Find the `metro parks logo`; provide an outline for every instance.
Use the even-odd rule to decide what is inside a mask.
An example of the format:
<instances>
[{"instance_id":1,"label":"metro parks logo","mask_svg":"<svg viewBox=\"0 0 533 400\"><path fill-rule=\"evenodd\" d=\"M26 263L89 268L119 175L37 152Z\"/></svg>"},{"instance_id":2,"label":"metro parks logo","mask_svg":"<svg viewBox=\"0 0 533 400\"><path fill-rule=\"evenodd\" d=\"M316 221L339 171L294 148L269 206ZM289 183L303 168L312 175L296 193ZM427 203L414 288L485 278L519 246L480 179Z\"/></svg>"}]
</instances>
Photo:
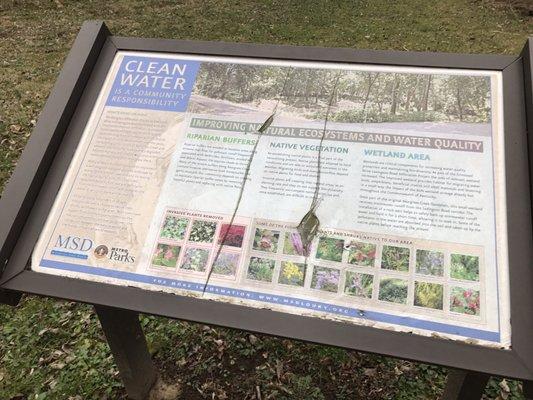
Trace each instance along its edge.
<instances>
[{"instance_id":1,"label":"metro parks logo","mask_svg":"<svg viewBox=\"0 0 533 400\"><path fill-rule=\"evenodd\" d=\"M94 248L93 252L95 259L102 259L107 258L111 260L130 264L135 262L135 256L129 253L129 250L125 248L113 247L109 248L106 244L100 244L95 247L92 239L70 235L58 235L54 247L51 251L51 254L56 256L74 258L84 260L88 259L90 252Z\"/></svg>"}]
</instances>

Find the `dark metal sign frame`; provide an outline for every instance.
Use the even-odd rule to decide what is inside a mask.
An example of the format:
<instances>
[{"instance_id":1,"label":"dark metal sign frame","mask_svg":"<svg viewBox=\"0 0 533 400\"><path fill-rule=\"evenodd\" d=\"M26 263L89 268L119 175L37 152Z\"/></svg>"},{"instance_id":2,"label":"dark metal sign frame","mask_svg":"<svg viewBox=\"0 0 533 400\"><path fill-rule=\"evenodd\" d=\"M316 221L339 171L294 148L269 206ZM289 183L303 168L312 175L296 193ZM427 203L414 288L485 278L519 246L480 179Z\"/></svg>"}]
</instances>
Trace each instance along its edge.
<instances>
[{"instance_id":1,"label":"dark metal sign frame","mask_svg":"<svg viewBox=\"0 0 533 400\"><path fill-rule=\"evenodd\" d=\"M83 25L23 154L0 201L0 286L0 302L17 303L17 292L38 294L97 305L240 329L463 369L533 381L533 245L530 179L533 174L528 163L527 123L533 132L532 65L533 38L520 56L474 55L381 51L221 43L115 37L110 34L103 22L90 21ZM400 66L501 71L503 78L506 184L512 331L512 350L489 348L448 340L390 331L279 312L193 298L172 294L100 283L39 273L28 270L31 254L63 179L115 54L120 50L194 54L215 56L259 58Z\"/></svg>"}]
</instances>

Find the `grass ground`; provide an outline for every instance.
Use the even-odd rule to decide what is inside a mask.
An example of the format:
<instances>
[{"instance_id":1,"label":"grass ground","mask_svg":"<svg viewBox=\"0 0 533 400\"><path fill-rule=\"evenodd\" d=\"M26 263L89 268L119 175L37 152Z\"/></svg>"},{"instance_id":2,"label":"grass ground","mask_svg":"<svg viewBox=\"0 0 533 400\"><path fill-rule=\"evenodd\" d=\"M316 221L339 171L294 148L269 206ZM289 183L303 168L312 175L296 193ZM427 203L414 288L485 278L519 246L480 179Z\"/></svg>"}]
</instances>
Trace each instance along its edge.
<instances>
[{"instance_id":1,"label":"grass ground","mask_svg":"<svg viewBox=\"0 0 533 400\"><path fill-rule=\"evenodd\" d=\"M0 0L0 189L8 180L82 21L86 19L104 19L115 34L151 37L383 49L517 54L528 34L533 34L533 18L501 2L497 5L487 0L444 0L268 1L234 0L200 1ZM150 348L166 382L179 385L180 399L257 399L259 391L264 399L436 399L443 388L446 369L320 346L151 317L142 317ZM0 399L121 399L125 395L97 320L89 306L28 296L17 309L0 306ZM492 380L486 392L486 399L521 399L518 382Z\"/></svg>"}]
</instances>

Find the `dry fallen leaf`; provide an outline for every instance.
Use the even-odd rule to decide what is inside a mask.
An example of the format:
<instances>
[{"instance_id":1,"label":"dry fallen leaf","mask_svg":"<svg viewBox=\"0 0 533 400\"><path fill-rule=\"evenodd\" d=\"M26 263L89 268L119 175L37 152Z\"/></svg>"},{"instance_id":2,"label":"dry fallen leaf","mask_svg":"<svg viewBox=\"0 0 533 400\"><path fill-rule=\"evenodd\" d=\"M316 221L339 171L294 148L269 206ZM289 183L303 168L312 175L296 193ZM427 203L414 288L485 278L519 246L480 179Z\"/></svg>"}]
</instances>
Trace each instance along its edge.
<instances>
[{"instance_id":1,"label":"dry fallen leaf","mask_svg":"<svg viewBox=\"0 0 533 400\"><path fill-rule=\"evenodd\" d=\"M276 359L276 375L278 379L281 379L282 374L283 370L283 365L282 361L278 359L277 361Z\"/></svg>"},{"instance_id":2,"label":"dry fallen leaf","mask_svg":"<svg viewBox=\"0 0 533 400\"><path fill-rule=\"evenodd\" d=\"M65 367L65 363L57 361L50 364L50 368L57 370L60 370L64 368Z\"/></svg>"},{"instance_id":3,"label":"dry fallen leaf","mask_svg":"<svg viewBox=\"0 0 533 400\"><path fill-rule=\"evenodd\" d=\"M17 133L21 132L22 126L18 124L13 124L9 126L10 131L13 133Z\"/></svg>"},{"instance_id":4,"label":"dry fallen leaf","mask_svg":"<svg viewBox=\"0 0 533 400\"><path fill-rule=\"evenodd\" d=\"M508 384L506 380L504 378L499 384L500 388L505 392L510 392L510 389Z\"/></svg>"}]
</instances>

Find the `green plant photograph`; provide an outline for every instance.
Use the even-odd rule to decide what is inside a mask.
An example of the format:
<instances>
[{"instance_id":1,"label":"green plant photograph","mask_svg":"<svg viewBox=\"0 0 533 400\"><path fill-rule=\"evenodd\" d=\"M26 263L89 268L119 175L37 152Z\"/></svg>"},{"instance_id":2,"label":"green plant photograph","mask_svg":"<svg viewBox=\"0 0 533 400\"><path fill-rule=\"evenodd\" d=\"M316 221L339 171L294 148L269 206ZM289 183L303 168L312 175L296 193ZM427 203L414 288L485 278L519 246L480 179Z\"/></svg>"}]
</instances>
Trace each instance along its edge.
<instances>
[{"instance_id":1,"label":"green plant photograph","mask_svg":"<svg viewBox=\"0 0 533 400\"><path fill-rule=\"evenodd\" d=\"M300 234L297 232L286 232L285 235L283 247L283 254L290 255L294 255L303 256L307 255L306 250L303 245Z\"/></svg>"},{"instance_id":2,"label":"green plant photograph","mask_svg":"<svg viewBox=\"0 0 533 400\"><path fill-rule=\"evenodd\" d=\"M160 235L161 238L165 238L173 240L182 240L184 239L189 220L186 218L181 218L170 215L166 215L164 223Z\"/></svg>"},{"instance_id":3,"label":"green plant photograph","mask_svg":"<svg viewBox=\"0 0 533 400\"><path fill-rule=\"evenodd\" d=\"M316 258L326 260L340 262L342 258L344 246L344 240L324 236L319 238L316 254Z\"/></svg>"},{"instance_id":4,"label":"green plant photograph","mask_svg":"<svg viewBox=\"0 0 533 400\"><path fill-rule=\"evenodd\" d=\"M222 275L227 276L234 276L238 267L240 256L240 254L236 253L232 253L220 252L214 261L212 270L214 274Z\"/></svg>"},{"instance_id":5,"label":"green plant photograph","mask_svg":"<svg viewBox=\"0 0 533 400\"><path fill-rule=\"evenodd\" d=\"M281 232L267 229L256 228L255 234L253 242L253 249L255 250L275 253L277 251L280 234Z\"/></svg>"},{"instance_id":6,"label":"green plant photograph","mask_svg":"<svg viewBox=\"0 0 533 400\"><path fill-rule=\"evenodd\" d=\"M347 271L346 276L345 288L344 292L349 295L366 298L372 298L374 277L370 274L360 273L349 271Z\"/></svg>"},{"instance_id":7,"label":"green plant photograph","mask_svg":"<svg viewBox=\"0 0 533 400\"><path fill-rule=\"evenodd\" d=\"M443 310L443 285L434 283L422 282L415 281L414 305L417 306L429 308Z\"/></svg>"},{"instance_id":8,"label":"green plant photograph","mask_svg":"<svg viewBox=\"0 0 533 400\"><path fill-rule=\"evenodd\" d=\"M381 267L385 269L404 272L409 272L409 266L410 250L407 248L385 245L383 247L382 254Z\"/></svg>"},{"instance_id":9,"label":"green plant photograph","mask_svg":"<svg viewBox=\"0 0 533 400\"><path fill-rule=\"evenodd\" d=\"M158 266L171 267L175 267L182 247L159 243L156 248L155 252L152 259L152 264Z\"/></svg>"},{"instance_id":10,"label":"green plant photograph","mask_svg":"<svg viewBox=\"0 0 533 400\"><path fill-rule=\"evenodd\" d=\"M266 282L270 282L272 281L275 264L274 260L257 257L251 257L248 268L247 277L248 279Z\"/></svg>"},{"instance_id":11,"label":"green plant photograph","mask_svg":"<svg viewBox=\"0 0 533 400\"><path fill-rule=\"evenodd\" d=\"M302 263L297 263L290 261L283 261L281 265L280 275L278 281L279 283L288 285L297 286L303 287L305 278L306 265Z\"/></svg>"},{"instance_id":12,"label":"green plant photograph","mask_svg":"<svg viewBox=\"0 0 533 400\"><path fill-rule=\"evenodd\" d=\"M195 220L192 225L188 240L192 242L207 243L212 243L215 235L217 225L216 222L207 221L199 220Z\"/></svg>"},{"instance_id":13,"label":"green plant photograph","mask_svg":"<svg viewBox=\"0 0 533 400\"><path fill-rule=\"evenodd\" d=\"M458 287L451 287L450 304L450 311L469 315L478 316L480 313L480 306L479 291L473 289Z\"/></svg>"},{"instance_id":14,"label":"green plant photograph","mask_svg":"<svg viewBox=\"0 0 533 400\"><path fill-rule=\"evenodd\" d=\"M420 274L438 276L444 276L444 253L438 251L424 250L416 250L416 273Z\"/></svg>"},{"instance_id":15,"label":"green plant photograph","mask_svg":"<svg viewBox=\"0 0 533 400\"><path fill-rule=\"evenodd\" d=\"M190 270L198 272L202 272L206 270L210 251L206 249L194 248L186 248L181 264L180 268L186 270Z\"/></svg>"},{"instance_id":16,"label":"green plant photograph","mask_svg":"<svg viewBox=\"0 0 533 400\"><path fill-rule=\"evenodd\" d=\"M475 256L466 255L458 254L451 254L451 264L450 273L452 278L462 280L479 281L479 257Z\"/></svg>"},{"instance_id":17,"label":"green plant photograph","mask_svg":"<svg viewBox=\"0 0 533 400\"><path fill-rule=\"evenodd\" d=\"M375 259L376 255L376 244L368 243L353 241L348 244L348 263L356 265L365 266L374 266Z\"/></svg>"},{"instance_id":18,"label":"green plant photograph","mask_svg":"<svg viewBox=\"0 0 533 400\"><path fill-rule=\"evenodd\" d=\"M340 279L340 272L338 269L318 266L315 266L313 272L311 284L312 288L328 292L332 292L337 293Z\"/></svg>"},{"instance_id":19,"label":"green plant photograph","mask_svg":"<svg viewBox=\"0 0 533 400\"><path fill-rule=\"evenodd\" d=\"M380 280L379 289L379 294L378 298L382 301L396 303L405 304L407 303L408 287L408 283L406 280L394 278L384 278Z\"/></svg>"}]
</instances>

